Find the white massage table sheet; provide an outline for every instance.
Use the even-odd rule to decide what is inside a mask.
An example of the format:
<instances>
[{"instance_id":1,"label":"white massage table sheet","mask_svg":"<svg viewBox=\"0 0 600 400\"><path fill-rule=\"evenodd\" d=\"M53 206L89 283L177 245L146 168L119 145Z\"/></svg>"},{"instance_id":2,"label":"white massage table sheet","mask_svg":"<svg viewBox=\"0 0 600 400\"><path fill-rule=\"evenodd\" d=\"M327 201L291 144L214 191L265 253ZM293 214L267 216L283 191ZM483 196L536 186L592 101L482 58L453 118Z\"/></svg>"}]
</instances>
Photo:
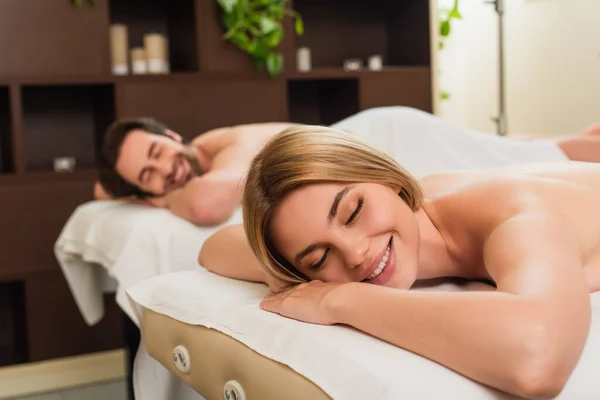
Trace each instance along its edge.
<instances>
[{"instance_id":1,"label":"white massage table sheet","mask_svg":"<svg viewBox=\"0 0 600 400\"><path fill-rule=\"evenodd\" d=\"M136 322L125 292L128 287L145 279L165 273L191 269L197 265L197 258L204 241L222 226L235 223L242 223L241 208L236 211L229 221L217 227L199 227L175 216L166 209L157 209L116 201L91 201L80 206L75 210L65 225L55 245L55 253L76 302L84 319L90 326L95 324L105 315L102 293L107 281L109 288L116 290L116 301L123 311ZM106 278L113 278L112 282Z\"/></svg>"},{"instance_id":2,"label":"white massage table sheet","mask_svg":"<svg viewBox=\"0 0 600 400\"><path fill-rule=\"evenodd\" d=\"M173 344L183 344L189 349L203 347L194 340L207 334L187 329L189 325L213 329L238 341L261 355L289 367L317 385L332 398L348 400L422 398L505 400L514 398L468 379L436 363L346 326L324 326L305 323L263 311L259 307L260 301L268 291L266 285L244 282L221 277L200 267L196 270L169 274L147 280L129 289L128 293L140 316L149 315L153 323L146 324L142 320L143 333L149 353L194 388L216 385L222 388L224 382L206 382L206 376L222 376L234 379L257 372L251 371L255 364L247 357L235 358L223 351L228 360L207 360L207 352L191 353L192 376L180 373L172 363ZM592 295L593 319L589 338L579 364L559 399L591 400L600 398L600 385L598 381L600 365L600 293ZM420 290L459 290L459 285L445 283L434 287ZM203 366L212 368L213 362L229 372L197 370ZM174 327L164 318L156 318L156 313L187 325ZM274 390L266 384L260 390ZM282 381L274 378L273 382Z\"/></svg>"}]
</instances>

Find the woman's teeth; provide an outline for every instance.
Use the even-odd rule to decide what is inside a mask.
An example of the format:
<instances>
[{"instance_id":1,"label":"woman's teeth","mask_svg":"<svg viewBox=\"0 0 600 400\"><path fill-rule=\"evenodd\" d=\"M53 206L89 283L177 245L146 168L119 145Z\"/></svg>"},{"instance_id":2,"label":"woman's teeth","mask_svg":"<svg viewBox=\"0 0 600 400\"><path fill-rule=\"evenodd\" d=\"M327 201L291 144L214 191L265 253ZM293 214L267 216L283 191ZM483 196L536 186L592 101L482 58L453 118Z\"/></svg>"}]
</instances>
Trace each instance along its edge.
<instances>
[{"instance_id":1,"label":"woman's teeth","mask_svg":"<svg viewBox=\"0 0 600 400\"><path fill-rule=\"evenodd\" d=\"M366 280L370 280L380 275L382 271L383 271L388 260L391 244L392 243L389 243L387 249L378 266L366 279Z\"/></svg>"}]
</instances>

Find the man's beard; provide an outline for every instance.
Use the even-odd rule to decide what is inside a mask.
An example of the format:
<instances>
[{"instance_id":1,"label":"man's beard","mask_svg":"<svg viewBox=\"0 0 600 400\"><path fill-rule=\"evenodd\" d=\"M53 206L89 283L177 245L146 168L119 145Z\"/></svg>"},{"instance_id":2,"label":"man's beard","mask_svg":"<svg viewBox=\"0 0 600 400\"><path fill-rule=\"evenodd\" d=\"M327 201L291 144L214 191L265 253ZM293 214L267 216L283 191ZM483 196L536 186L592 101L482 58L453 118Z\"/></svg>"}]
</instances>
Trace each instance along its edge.
<instances>
[{"instance_id":1,"label":"man's beard","mask_svg":"<svg viewBox=\"0 0 600 400\"><path fill-rule=\"evenodd\" d=\"M188 162L191 168L191 176L190 178L203 175L205 172L200 164L197 156L193 148L186 145L180 156L181 157Z\"/></svg>"}]
</instances>

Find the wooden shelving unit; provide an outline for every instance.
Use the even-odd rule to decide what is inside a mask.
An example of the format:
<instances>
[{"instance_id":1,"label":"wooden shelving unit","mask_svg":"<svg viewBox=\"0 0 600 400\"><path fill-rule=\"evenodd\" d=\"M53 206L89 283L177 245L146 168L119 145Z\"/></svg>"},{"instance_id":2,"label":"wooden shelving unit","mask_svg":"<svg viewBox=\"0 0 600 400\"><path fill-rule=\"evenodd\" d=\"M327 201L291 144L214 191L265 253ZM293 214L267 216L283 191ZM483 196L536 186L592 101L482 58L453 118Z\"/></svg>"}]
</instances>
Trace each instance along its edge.
<instances>
[{"instance_id":1,"label":"wooden shelving unit","mask_svg":"<svg viewBox=\"0 0 600 400\"><path fill-rule=\"evenodd\" d=\"M11 323L11 333L0 332L0 365L121 347L119 312L112 298L107 296L107 316L97 327L87 327L81 318L55 259L52 247L68 217L78 205L91 200L96 156L102 136L108 124L118 117L146 115L156 117L189 139L214 127L264 121L290 121L326 125L368 107L391 105L405 105L432 111L429 2L421 0L293 0L292 6L304 17L305 34L298 38L293 32L291 20L287 20L281 50L284 56L284 72L274 79L256 69L246 54L223 39L217 0L97 0L96 6L75 7L70 0L4 0L0 2L0 47L5 51L0 59L0 206L5 211L0 214L0 321L4 321L12 304L24 304L24 321ZM112 76L110 63L109 24L122 23L129 27L129 47L141 46L144 33L158 32L168 36L170 74ZM373 53L383 56L383 71L343 71L344 59L360 58L365 62ZM310 47L313 69L309 72L296 72L295 50L302 46ZM76 158L75 172L53 172L53 159L66 156ZM69 323L68 335L61 326Z\"/></svg>"}]
</instances>

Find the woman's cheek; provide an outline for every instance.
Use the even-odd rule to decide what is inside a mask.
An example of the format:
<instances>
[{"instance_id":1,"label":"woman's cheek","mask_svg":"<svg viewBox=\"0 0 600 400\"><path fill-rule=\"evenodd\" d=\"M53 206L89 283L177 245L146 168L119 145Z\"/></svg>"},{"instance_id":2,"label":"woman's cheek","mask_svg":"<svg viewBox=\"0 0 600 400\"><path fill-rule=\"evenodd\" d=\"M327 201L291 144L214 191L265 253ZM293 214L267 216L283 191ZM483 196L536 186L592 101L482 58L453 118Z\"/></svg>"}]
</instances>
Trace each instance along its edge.
<instances>
[{"instance_id":1,"label":"woman's cheek","mask_svg":"<svg viewBox=\"0 0 600 400\"><path fill-rule=\"evenodd\" d=\"M376 232L370 232L374 234L381 233L388 231L394 230L394 222L397 218L397 217L390 206L385 204L380 204L376 206L372 205L365 210L364 218L366 226L371 229L376 230Z\"/></svg>"}]
</instances>

